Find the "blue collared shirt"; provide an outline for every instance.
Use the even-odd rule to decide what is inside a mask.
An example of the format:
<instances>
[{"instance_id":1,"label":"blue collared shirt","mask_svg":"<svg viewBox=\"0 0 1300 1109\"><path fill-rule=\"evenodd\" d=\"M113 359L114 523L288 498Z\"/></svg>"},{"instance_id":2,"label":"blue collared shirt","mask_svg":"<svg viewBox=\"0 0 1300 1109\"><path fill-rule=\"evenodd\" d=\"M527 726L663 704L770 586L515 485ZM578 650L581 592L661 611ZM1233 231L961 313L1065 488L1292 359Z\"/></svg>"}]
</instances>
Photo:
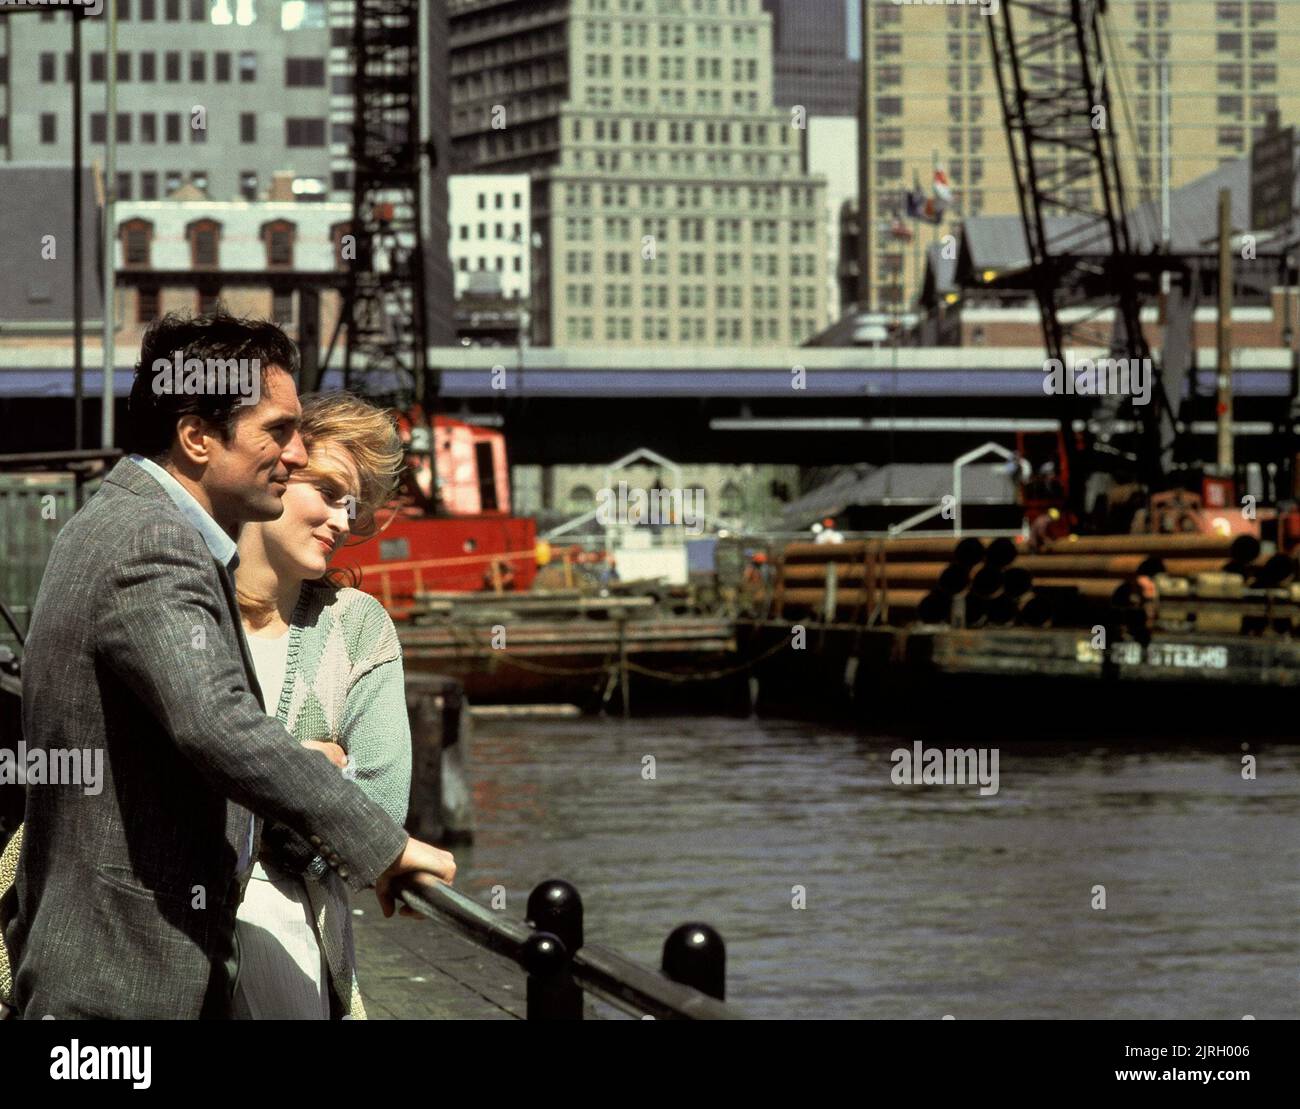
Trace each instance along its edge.
<instances>
[{"instance_id":1,"label":"blue collared shirt","mask_svg":"<svg viewBox=\"0 0 1300 1109\"><path fill-rule=\"evenodd\" d=\"M225 567L232 577L239 561L236 543L198 502L171 474L151 460L137 454L130 454L130 459L155 478L183 514L197 529L214 558ZM237 866L240 873L251 864L254 835L254 822L251 816L246 842L242 845ZM243 634L240 626L238 634Z\"/></svg>"},{"instance_id":2,"label":"blue collared shirt","mask_svg":"<svg viewBox=\"0 0 1300 1109\"><path fill-rule=\"evenodd\" d=\"M214 558L222 564L233 575L238 563L237 544L187 490L167 471L152 460L136 454L130 454L130 459L155 478L187 519L197 528Z\"/></svg>"}]
</instances>

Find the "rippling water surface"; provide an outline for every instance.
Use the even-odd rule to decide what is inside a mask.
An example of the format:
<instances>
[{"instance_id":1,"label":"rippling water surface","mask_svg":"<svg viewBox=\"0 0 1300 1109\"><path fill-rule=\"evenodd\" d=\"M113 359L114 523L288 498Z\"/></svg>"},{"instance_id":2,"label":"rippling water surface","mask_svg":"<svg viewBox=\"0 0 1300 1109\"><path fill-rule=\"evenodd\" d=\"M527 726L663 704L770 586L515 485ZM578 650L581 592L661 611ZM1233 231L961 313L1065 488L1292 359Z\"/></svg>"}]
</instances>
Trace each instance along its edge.
<instances>
[{"instance_id":1,"label":"rippling water surface","mask_svg":"<svg viewBox=\"0 0 1300 1109\"><path fill-rule=\"evenodd\" d=\"M585 898L587 937L657 966L664 937L686 919L707 921L722 933L728 948L728 997L756 1016L919 1018L1186 1018L1300 1018L1300 745L1254 745L1259 778L1241 779L1241 743L1016 744L999 746L1000 792L989 798L966 786L895 786L890 751L912 742L805 723L696 717L662 719L476 723L470 768L478 825L477 843L457 849L459 888L485 899L491 886L505 885L512 917L522 917L528 890L545 876L572 880ZM655 757L655 781L641 776L646 755ZM1106 909L1092 908L1096 885L1105 886ZM792 908L794 886L806 890L806 908Z\"/></svg>"}]
</instances>

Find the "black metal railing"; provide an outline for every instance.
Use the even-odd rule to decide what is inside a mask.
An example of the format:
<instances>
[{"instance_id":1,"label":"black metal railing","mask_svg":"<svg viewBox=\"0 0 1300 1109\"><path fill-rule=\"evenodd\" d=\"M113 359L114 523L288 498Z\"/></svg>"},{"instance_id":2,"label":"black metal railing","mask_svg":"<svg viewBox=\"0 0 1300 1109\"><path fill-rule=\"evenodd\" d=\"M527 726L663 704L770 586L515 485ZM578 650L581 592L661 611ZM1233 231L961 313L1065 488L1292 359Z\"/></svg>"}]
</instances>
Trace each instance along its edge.
<instances>
[{"instance_id":1,"label":"black metal railing","mask_svg":"<svg viewBox=\"0 0 1300 1109\"><path fill-rule=\"evenodd\" d=\"M687 923L674 930L664 943L661 974L602 945L586 945L583 935L583 904L577 889L564 880L548 880L536 886L528 898L526 922L504 921L499 913L427 875L409 878L397 896L413 910L459 933L470 941L514 962L527 974L527 1018L546 1020L583 1019L583 992L634 1016L661 1019L742 1019L744 1015L725 1003L725 945L716 931L706 924Z\"/></svg>"}]
</instances>

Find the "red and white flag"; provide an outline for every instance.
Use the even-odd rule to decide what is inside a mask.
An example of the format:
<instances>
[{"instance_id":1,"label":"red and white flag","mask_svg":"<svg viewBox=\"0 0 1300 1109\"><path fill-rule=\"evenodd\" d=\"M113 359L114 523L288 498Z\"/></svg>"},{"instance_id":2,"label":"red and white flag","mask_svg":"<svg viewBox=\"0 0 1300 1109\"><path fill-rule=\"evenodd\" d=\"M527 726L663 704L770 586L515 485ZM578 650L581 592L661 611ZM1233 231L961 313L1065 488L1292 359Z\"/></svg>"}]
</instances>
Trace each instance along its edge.
<instances>
[{"instance_id":1,"label":"red and white flag","mask_svg":"<svg viewBox=\"0 0 1300 1109\"><path fill-rule=\"evenodd\" d=\"M933 193L946 207L952 203L953 193L946 173L939 165L934 168L933 183Z\"/></svg>"}]
</instances>

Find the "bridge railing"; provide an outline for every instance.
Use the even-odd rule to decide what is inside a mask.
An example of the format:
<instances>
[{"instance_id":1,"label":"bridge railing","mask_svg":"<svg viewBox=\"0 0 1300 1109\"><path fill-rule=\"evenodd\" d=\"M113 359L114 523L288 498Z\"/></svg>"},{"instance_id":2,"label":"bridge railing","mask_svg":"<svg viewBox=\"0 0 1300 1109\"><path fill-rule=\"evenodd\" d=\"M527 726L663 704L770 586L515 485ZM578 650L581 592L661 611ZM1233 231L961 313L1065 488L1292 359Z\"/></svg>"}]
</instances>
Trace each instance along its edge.
<instances>
[{"instance_id":1,"label":"bridge railing","mask_svg":"<svg viewBox=\"0 0 1300 1109\"><path fill-rule=\"evenodd\" d=\"M708 925L692 923L677 927L664 942L662 974L605 946L584 943L582 898L570 883L553 879L537 885L528 898L525 923L506 920L496 911L425 874L408 879L397 895L406 906L482 947L514 962L527 976L527 1018L542 1020L584 1019L584 992L641 1019L743 1019L743 1015L724 1001L725 947L720 936Z\"/></svg>"}]
</instances>

